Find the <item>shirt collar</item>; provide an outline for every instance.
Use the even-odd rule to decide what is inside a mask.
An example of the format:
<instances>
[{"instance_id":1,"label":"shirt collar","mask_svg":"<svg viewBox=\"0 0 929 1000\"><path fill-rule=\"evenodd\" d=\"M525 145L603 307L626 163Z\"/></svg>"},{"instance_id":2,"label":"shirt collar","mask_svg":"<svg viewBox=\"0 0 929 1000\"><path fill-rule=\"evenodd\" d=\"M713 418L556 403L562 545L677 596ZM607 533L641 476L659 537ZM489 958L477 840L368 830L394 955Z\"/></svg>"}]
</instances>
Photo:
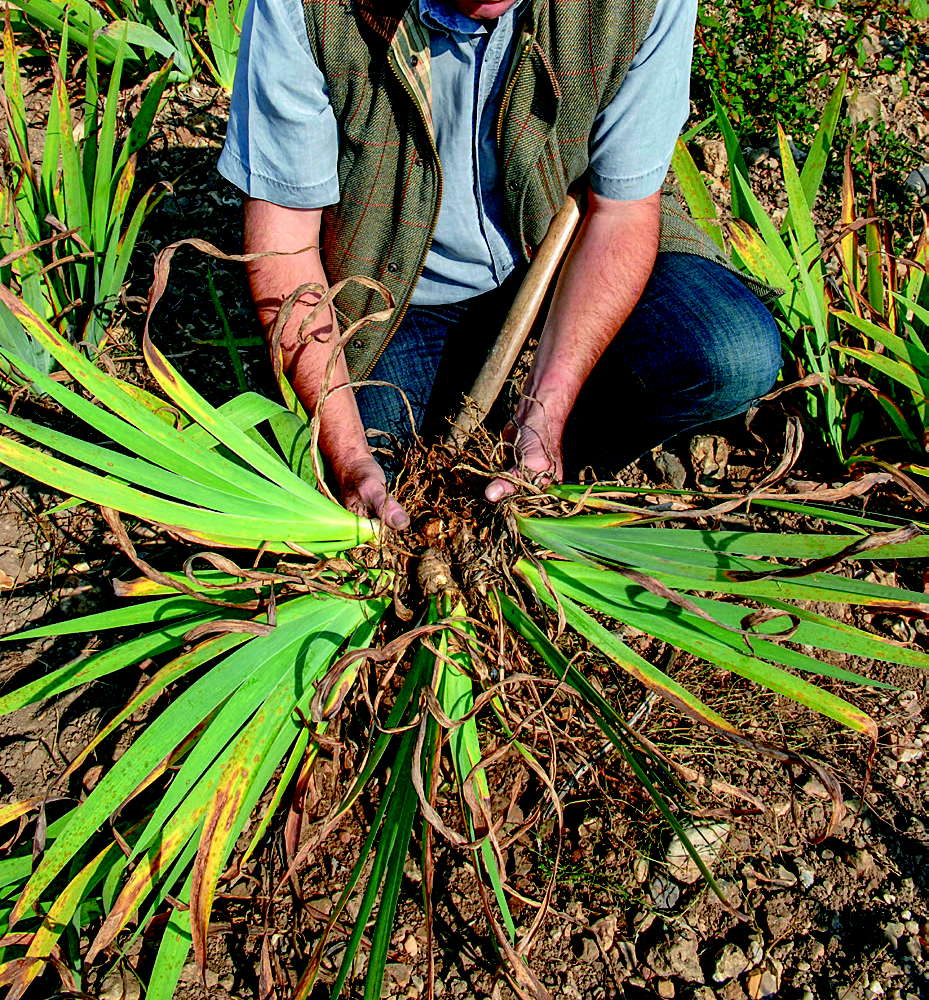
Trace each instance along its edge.
<instances>
[{"instance_id":1,"label":"shirt collar","mask_svg":"<svg viewBox=\"0 0 929 1000\"><path fill-rule=\"evenodd\" d=\"M439 0L419 0L419 10L422 21L431 30L437 30L447 33L470 35L486 34L488 30L487 25L469 18L458 10L450 3ZM529 0L520 0L502 16L508 17L526 4Z\"/></svg>"}]
</instances>

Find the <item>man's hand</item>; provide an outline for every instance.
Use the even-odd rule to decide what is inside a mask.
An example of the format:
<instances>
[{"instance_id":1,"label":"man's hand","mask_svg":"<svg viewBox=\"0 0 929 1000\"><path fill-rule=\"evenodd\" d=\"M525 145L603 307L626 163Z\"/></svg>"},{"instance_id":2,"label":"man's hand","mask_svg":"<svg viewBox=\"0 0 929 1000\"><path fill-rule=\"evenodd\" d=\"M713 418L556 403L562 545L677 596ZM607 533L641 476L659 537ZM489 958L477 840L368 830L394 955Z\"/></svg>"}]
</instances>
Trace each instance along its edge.
<instances>
[{"instance_id":1,"label":"man's hand","mask_svg":"<svg viewBox=\"0 0 929 1000\"><path fill-rule=\"evenodd\" d=\"M369 448L354 396L348 385L349 375L344 356L340 354L327 398L320 400L321 383L330 354L339 337L334 311L330 308L300 340L297 335L300 324L321 296L307 293L297 301L281 338L282 360L286 374L303 406L320 421L319 443L337 479L339 496L346 507L363 516L378 517L390 527L402 529L410 523L405 511L387 492L385 476ZM329 287L318 250L322 210L289 209L256 199L245 200L245 250L250 253L273 250L282 255L257 259L247 265L252 294L265 330L271 330L283 300L301 285L312 282L325 289Z\"/></svg>"},{"instance_id":2,"label":"man's hand","mask_svg":"<svg viewBox=\"0 0 929 1000\"><path fill-rule=\"evenodd\" d=\"M388 527L399 530L409 527L410 519L404 508L387 491L385 473L372 455L342 468L333 470L338 480L340 496L344 505L349 510L364 517L377 517Z\"/></svg>"},{"instance_id":3,"label":"man's hand","mask_svg":"<svg viewBox=\"0 0 929 1000\"><path fill-rule=\"evenodd\" d=\"M503 433L503 440L512 445L516 454L516 464L508 470L510 475L544 487L554 480L560 481L562 477L561 439L563 428L556 430L547 418L542 404L524 397ZM486 499L496 502L515 492L517 488L516 484L506 479L497 478L490 483L485 492Z\"/></svg>"},{"instance_id":4,"label":"man's hand","mask_svg":"<svg viewBox=\"0 0 929 1000\"><path fill-rule=\"evenodd\" d=\"M642 293L654 266L658 246L660 193L636 201L622 202L601 198L591 191L586 216L564 263L521 401L508 430L519 460L515 473L527 479L527 473L560 480L562 473L561 445L567 420L586 379L631 312ZM515 492L515 485L498 477L484 490L487 500L497 501Z\"/></svg>"}]
</instances>

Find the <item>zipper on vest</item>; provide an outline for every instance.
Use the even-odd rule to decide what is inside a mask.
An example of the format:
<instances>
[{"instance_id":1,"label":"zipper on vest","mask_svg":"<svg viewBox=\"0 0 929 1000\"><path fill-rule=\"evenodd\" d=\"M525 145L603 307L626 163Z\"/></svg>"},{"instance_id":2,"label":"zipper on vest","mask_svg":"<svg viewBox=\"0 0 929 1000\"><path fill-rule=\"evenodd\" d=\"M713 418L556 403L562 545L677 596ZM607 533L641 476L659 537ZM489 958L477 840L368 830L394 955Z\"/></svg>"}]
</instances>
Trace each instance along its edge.
<instances>
[{"instance_id":1,"label":"zipper on vest","mask_svg":"<svg viewBox=\"0 0 929 1000\"><path fill-rule=\"evenodd\" d=\"M377 353L362 377L367 378L388 346L407 310L416 284L424 269L428 249L431 244L437 224L443 192L443 176L439 156L424 113L412 90L403 78L395 64L396 55L387 59L393 73L410 98L419 113L425 133L429 141L436 164L438 185L436 203L431 222L426 244L426 252L422 257L413 280L410 285L405 300L397 310L395 319Z\"/></svg>"},{"instance_id":2,"label":"zipper on vest","mask_svg":"<svg viewBox=\"0 0 929 1000\"><path fill-rule=\"evenodd\" d=\"M529 36L528 40L522 43L522 49L514 71L510 77L501 103L497 121L496 134L497 146L499 150L502 138L504 114L514 89L516 80L529 53L533 46L535 36Z\"/></svg>"}]
</instances>

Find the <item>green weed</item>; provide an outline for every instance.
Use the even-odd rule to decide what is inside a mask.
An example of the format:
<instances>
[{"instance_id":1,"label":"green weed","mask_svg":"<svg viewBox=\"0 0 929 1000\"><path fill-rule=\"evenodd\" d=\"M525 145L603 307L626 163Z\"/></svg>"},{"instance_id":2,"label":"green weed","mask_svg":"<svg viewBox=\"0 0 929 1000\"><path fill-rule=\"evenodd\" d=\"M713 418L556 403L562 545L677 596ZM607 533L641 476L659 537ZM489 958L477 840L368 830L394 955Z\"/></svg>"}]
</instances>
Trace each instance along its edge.
<instances>
[{"instance_id":1,"label":"green weed","mask_svg":"<svg viewBox=\"0 0 929 1000\"><path fill-rule=\"evenodd\" d=\"M106 92L100 90L95 38L91 37L86 59L82 136L77 132L67 89L67 26L57 61L52 61L53 87L41 153L30 146L17 48L9 20L4 31L4 94L0 99L9 134L9 160L0 183L0 249L5 260L0 268L0 282L18 291L26 303L59 330L92 349L100 348L116 308L141 225L160 197L152 187L132 206L138 153L147 140L167 81L167 66L155 76L121 144L118 135L118 112L125 37L118 43ZM17 356L47 371L51 357L26 336L8 311L0 311L0 341Z\"/></svg>"}]
</instances>

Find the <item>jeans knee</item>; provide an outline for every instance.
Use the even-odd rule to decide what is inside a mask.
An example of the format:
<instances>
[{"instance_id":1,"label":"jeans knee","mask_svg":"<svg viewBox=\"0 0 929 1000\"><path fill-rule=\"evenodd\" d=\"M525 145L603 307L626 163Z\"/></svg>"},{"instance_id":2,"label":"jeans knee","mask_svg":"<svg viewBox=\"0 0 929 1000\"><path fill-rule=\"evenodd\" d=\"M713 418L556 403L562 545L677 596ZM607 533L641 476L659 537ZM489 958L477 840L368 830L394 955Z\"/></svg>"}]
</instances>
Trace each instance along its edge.
<instances>
[{"instance_id":1,"label":"jeans knee","mask_svg":"<svg viewBox=\"0 0 929 1000\"><path fill-rule=\"evenodd\" d=\"M721 414L732 415L748 408L753 401L769 392L777 379L782 363L780 334L774 319L764 306L753 298L738 315L730 315L726 335L716 346L723 351L710 362L714 368L715 409Z\"/></svg>"},{"instance_id":2,"label":"jeans knee","mask_svg":"<svg viewBox=\"0 0 929 1000\"><path fill-rule=\"evenodd\" d=\"M751 401L769 392L777 379L783 363L780 332L775 321L769 312L759 302L756 316L750 328L746 327L745 349L741 354L739 361L739 378L745 389L747 399Z\"/></svg>"}]
</instances>

